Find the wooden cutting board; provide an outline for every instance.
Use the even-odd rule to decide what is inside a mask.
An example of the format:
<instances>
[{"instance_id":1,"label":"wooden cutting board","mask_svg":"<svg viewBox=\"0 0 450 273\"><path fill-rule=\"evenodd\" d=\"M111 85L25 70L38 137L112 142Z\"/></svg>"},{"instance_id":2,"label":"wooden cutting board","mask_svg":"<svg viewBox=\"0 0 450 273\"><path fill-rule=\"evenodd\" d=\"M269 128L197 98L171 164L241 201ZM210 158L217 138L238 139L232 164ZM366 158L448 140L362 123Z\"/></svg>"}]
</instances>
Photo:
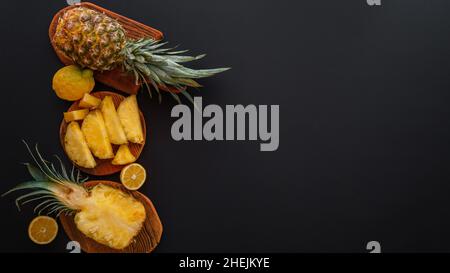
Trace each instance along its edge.
<instances>
[{"instance_id":1,"label":"wooden cutting board","mask_svg":"<svg viewBox=\"0 0 450 273\"><path fill-rule=\"evenodd\" d=\"M81 167L72 162L75 166L84 172L93 175L97 176L101 176L113 174L118 172L122 170L126 165L114 165L111 163L112 159L99 159L94 157L97 163L96 167L91 169ZM129 143L129 148L132 154L138 159L143 149L145 144L146 134L146 123L143 115L140 110L140 115L141 121L144 137L144 143L142 144ZM117 110L117 108L121 102L125 99L125 97L116 93L107 91L98 91L100 92L90 93L90 94L102 100L106 96L111 96L115 106ZM64 137L66 133L68 123L63 119L60 126L60 141L62 146L65 152ZM78 105L79 101L73 103L67 112L81 109ZM114 153L115 154L120 145L112 145ZM81 127L81 121L80 124Z\"/></svg>"},{"instance_id":2,"label":"wooden cutting board","mask_svg":"<svg viewBox=\"0 0 450 273\"><path fill-rule=\"evenodd\" d=\"M136 39L148 37L158 40L162 40L163 36L162 32L126 17L118 14L96 5L88 2L81 2L80 4L69 6L58 11L51 22L49 29L49 37L52 45L59 59L66 65L75 64L72 60L65 57L63 53L58 50L53 42L53 38L55 34L58 21L61 15L67 10L81 6L95 10L104 13L110 17L116 19L125 29L127 38L132 39ZM94 76L97 81L129 94L135 94L140 90L140 85L136 85L134 77L131 75L122 71L120 67L113 70L101 72L95 71Z\"/></svg>"},{"instance_id":3,"label":"wooden cutting board","mask_svg":"<svg viewBox=\"0 0 450 273\"><path fill-rule=\"evenodd\" d=\"M79 231L75 224L73 214L72 216L60 215L59 219L64 230L68 236L72 241L77 241L80 245L82 250L88 253L149 253L153 251L160 242L163 230L162 224L153 203L144 195L136 191L128 191L122 184L110 181L90 181L83 184L86 188L91 188L98 184L104 184L121 190L133 196L133 197L144 205L146 213L146 219L142 228L138 235L134 239L132 243L126 248L122 250L113 249L99 243L89 238Z\"/></svg>"}]
</instances>

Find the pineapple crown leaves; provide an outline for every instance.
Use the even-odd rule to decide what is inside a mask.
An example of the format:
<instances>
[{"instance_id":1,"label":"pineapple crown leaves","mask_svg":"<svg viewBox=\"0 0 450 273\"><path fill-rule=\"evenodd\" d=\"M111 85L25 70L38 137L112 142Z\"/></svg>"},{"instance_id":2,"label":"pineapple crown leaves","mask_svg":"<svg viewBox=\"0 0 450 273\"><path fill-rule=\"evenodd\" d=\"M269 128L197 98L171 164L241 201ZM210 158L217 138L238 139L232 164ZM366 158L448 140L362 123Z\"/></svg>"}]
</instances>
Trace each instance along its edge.
<instances>
[{"instance_id":1,"label":"pineapple crown leaves","mask_svg":"<svg viewBox=\"0 0 450 273\"><path fill-rule=\"evenodd\" d=\"M23 141L35 164L28 163L24 163L33 179L33 180L26 182L20 184L3 194L2 197L16 191L29 189L34 191L20 196L15 200L16 206L20 212L20 206L35 201L45 199L34 207L34 212L40 214L45 211L49 214L56 213L56 217L62 213L71 214L74 210L70 208L59 199L57 195L57 187L70 189L86 181L88 177L82 177L79 170L73 166L70 175L67 171L60 158L55 155L59 163L59 171L54 164L44 159L40 153L36 143L34 154L27 143Z\"/></svg>"},{"instance_id":2,"label":"pineapple crown leaves","mask_svg":"<svg viewBox=\"0 0 450 273\"><path fill-rule=\"evenodd\" d=\"M150 85L155 89L158 94L159 102L161 102L160 86L169 91L169 87L173 88L188 99L193 104L192 96L186 92L186 86L197 88L202 86L193 79L205 78L228 70L231 68L201 69L197 70L186 67L180 64L201 59L207 55L190 56L180 55L188 52L188 50L174 51L176 47L172 48L162 48L168 43L153 39L143 38L135 41L127 43L123 50L123 54L125 57L123 64L123 68L134 75L137 84L141 84L145 85L151 98L152 96ZM181 102L179 97L175 92L168 91L179 104Z\"/></svg>"}]
</instances>

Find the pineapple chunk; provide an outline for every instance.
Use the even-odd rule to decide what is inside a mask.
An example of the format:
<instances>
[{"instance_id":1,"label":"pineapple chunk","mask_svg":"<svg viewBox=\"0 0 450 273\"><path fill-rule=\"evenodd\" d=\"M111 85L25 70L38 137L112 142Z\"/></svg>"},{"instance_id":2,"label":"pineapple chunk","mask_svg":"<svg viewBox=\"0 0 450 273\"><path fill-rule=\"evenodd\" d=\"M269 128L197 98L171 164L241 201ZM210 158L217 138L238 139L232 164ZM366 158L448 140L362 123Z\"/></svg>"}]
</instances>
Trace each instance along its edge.
<instances>
[{"instance_id":1,"label":"pineapple chunk","mask_svg":"<svg viewBox=\"0 0 450 273\"><path fill-rule=\"evenodd\" d=\"M90 151L85 138L82 132L78 123L76 122L71 122L67 127L66 133L64 139L64 147L67 154L70 159L77 165L86 168L93 168L96 166L96 162Z\"/></svg>"},{"instance_id":2,"label":"pineapple chunk","mask_svg":"<svg viewBox=\"0 0 450 273\"><path fill-rule=\"evenodd\" d=\"M137 102L135 94L128 97L123 101L122 101L117 110L121 123L126 134L127 138L130 142L135 143L142 144L144 141L143 131Z\"/></svg>"},{"instance_id":3,"label":"pineapple chunk","mask_svg":"<svg viewBox=\"0 0 450 273\"><path fill-rule=\"evenodd\" d=\"M80 101L79 103L79 107L84 108L88 108L93 109L91 108L96 108L100 105L101 101L100 99L87 93L86 93Z\"/></svg>"},{"instance_id":4,"label":"pineapple chunk","mask_svg":"<svg viewBox=\"0 0 450 273\"><path fill-rule=\"evenodd\" d=\"M136 161L136 157L133 155L129 149L128 145L121 145L116 153L116 154L112 162L113 165L124 165L132 163Z\"/></svg>"},{"instance_id":5,"label":"pineapple chunk","mask_svg":"<svg viewBox=\"0 0 450 273\"><path fill-rule=\"evenodd\" d=\"M137 236L142 227L146 217L146 213L145 208L142 203L138 201L128 194L120 190L105 185L99 184L93 188L90 192L89 200L85 200L81 210L74 216L74 221L78 229L87 236L100 243L108 246L114 249L122 249L128 246L132 241L135 236Z\"/></svg>"},{"instance_id":6,"label":"pineapple chunk","mask_svg":"<svg viewBox=\"0 0 450 273\"><path fill-rule=\"evenodd\" d=\"M64 120L68 123L72 121L75 121L82 120L86 117L89 112L89 110L87 109L83 109L81 110L77 110L68 112L64 112Z\"/></svg>"},{"instance_id":7,"label":"pineapple chunk","mask_svg":"<svg viewBox=\"0 0 450 273\"><path fill-rule=\"evenodd\" d=\"M110 142L105 124L100 110L93 110L86 116L82 124L81 130L85 136L88 145L90 149L95 156L100 159L106 159L113 158L114 156L113 150Z\"/></svg>"},{"instance_id":8,"label":"pineapple chunk","mask_svg":"<svg viewBox=\"0 0 450 273\"><path fill-rule=\"evenodd\" d=\"M120 122L120 120L116 110L111 96L106 96L103 100L100 107L103 115L109 138L111 143L119 145L128 143L127 138Z\"/></svg>"}]
</instances>

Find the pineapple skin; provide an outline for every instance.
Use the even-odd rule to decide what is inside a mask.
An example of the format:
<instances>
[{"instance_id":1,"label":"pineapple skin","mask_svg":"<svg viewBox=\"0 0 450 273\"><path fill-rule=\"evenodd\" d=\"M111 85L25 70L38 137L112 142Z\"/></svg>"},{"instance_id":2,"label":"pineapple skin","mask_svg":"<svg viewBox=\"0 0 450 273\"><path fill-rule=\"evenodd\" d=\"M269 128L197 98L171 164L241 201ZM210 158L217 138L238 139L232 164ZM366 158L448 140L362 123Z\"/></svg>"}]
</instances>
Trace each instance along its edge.
<instances>
[{"instance_id":1,"label":"pineapple skin","mask_svg":"<svg viewBox=\"0 0 450 273\"><path fill-rule=\"evenodd\" d=\"M67 127L66 133L64 139L64 148L67 154L72 161L77 165L86 168L93 168L96 166L96 162L88 146L84 136L82 132L78 123L74 121L70 123Z\"/></svg>"},{"instance_id":2,"label":"pineapple skin","mask_svg":"<svg viewBox=\"0 0 450 273\"><path fill-rule=\"evenodd\" d=\"M142 144L144 140L143 130L141 122L139 110L136 97L135 95L131 95L121 102L117 110L118 116L119 114L120 121L126 134L128 140L133 143Z\"/></svg>"},{"instance_id":3,"label":"pineapple skin","mask_svg":"<svg viewBox=\"0 0 450 273\"><path fill-rule=\"evenodd\" d=\"M85 136L87 144L90 149L95 156L100 159L109 159L114 157L112 146L109 139L105 123L101 114L100 110L93 110L87 115L83 121L81 128L82 131Z\"/></svg>"},{"instance_id":4,"label":"pineapple skin","mask_svg":"<svg viewBox=\"0 0 450 273\"><path fill-rule=\"evenodd\" d=\"M74 220L77 227L80 231L88 237L100 243L108 246L114 249L121 249L125 248L131 243L133 239L140 231L146 218L146 214L145 209L142 203L138 201L130 195L122 191L106 185L100 184L91 189L89 197L84 200L80 210L75 216Z\"/></svg>"},{"instance_id":5,"label":"pineapple skin","mask_svg":"<svg viewBox=\"0 0 450 273\"><path fill-rule=\"evenodd\" d=\"M81 66L100 71L111 70L123 61L123 56L122 51L126 44L126 38L124 29L117 21L104 14L88 8L82 7L76 7L66 11L59 19L53 41L60 52Z\"/></svg>"},{"instance_id":6,"label":"pineapple skin","mask_svg":"<svg viewBox=\"0 0 450 273\"><path fill-rule=\"evenodd\" d=\"M106 96L103 100L100 107L102 112L105 123L110 141L114 144L119 145L128 143L127 138L120 122L120 120L116 110L111 96Z\"/></svg>"}]
</instances>

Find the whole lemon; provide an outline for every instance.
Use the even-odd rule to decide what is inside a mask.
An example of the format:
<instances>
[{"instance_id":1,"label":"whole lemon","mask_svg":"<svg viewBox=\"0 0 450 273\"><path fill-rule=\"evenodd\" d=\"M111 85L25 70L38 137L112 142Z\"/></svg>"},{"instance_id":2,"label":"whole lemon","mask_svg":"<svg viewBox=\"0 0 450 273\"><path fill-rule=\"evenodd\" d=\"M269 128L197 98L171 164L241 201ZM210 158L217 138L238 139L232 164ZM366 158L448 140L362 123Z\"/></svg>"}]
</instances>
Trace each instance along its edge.
<instances>
[{"instance_id":1,"label":"whole lemon","mask_svg":"<svg viewBox=\"0 0 450 273\"><path fill-rule=\"evenodd\" d=\"M52 85L53 89L58 97L65 100L71 101L75 101L81 99L85 93L89 93L94 89L95 81L93 75L93 71L88 69L82 69L75 65L69 65L57 71L54 76Z\"/></svg>"}]
</instances>

